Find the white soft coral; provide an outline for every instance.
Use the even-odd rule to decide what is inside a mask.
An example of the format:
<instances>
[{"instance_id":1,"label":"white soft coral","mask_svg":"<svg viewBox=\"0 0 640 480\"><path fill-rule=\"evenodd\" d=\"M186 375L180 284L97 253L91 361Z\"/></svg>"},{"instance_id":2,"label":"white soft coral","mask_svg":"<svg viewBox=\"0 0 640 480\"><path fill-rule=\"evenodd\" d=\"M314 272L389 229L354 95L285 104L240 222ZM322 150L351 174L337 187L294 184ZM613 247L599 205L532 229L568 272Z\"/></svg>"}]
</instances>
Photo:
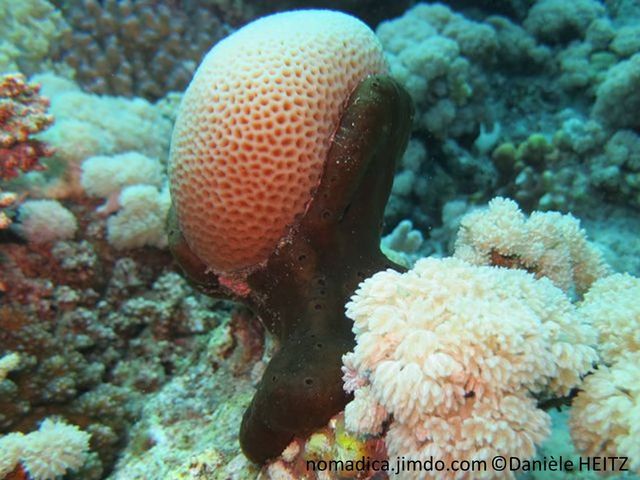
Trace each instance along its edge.
<instances>
[{"instance_id":1,"label":"white soft coral","mask_svg":"<svg viewBox=\"0 0 640 480\"><path fill-rule=\"evenodd\" d=\"M90 435L77 427L60 421L45 419L41 424L39 429L26 435L19 433L13 433L0 437L0 478L4 476L13 470L16 464L20 462L32 480L53 480L71 470L79 468L85 462L89 447Z\"/></svg>"}]
</instances>

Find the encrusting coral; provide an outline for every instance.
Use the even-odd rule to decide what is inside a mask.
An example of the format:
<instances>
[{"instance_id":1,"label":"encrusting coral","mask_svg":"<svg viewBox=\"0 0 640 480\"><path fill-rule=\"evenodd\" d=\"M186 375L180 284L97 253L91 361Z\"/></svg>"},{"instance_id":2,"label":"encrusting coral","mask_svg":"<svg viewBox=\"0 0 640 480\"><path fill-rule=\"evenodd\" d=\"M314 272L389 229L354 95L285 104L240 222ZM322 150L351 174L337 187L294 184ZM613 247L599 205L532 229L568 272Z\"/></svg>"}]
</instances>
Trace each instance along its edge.
<instances>
[{"instance_id":1,"label":"encrusting coral","mask_svg":"<svg viewBox=\"0 0 640 480\"><path fill-rule=\"evenodd\" d=\"M252 461L261 462L278 455L295 435L304 435L322 426L347 403L340 376L340 356L353 346L353 335L342 309L348 295L362 278L392 264L380 253L380 231L384 207L391 188L395 162L406 146L412 119L412 107L408 94L395 82L386 76L364 76L382 70L381 50L372 32L357 20L336 12L305 11L289 13L260 20L246 30L247 37L230 38L220 44L220 51L228 61L242 65L251 58L249 69L238 69L237 85L217 91L208 87L209 66L216 64L216 48L209 55L186 93L173 137L171 175L172 198L175 206L170 218L170 248L192 283L206 293L243 301L256 312L268 330L278 338L281 347L270 362L243 419L240 437L243 450ZM271 227L258 230L262 238L248 228L264 221L264 215L249 214L246 224L234 225L234 221L268 203L274 194L278 207ZM258 70L268 76L268 86L254 86L250 73L256 61L255 52L269 65L272 58L278 59L271 68ZM210 130L220 147L235 153L235 157L218 156L211 150L202 129ZM224 114L227 108L254 140L236 139L236 128ZM222 246L232 242L230 256L223 257L205 243ZM282 92L300 95L307 90L308 100L289 103ZM216 208L216 194L234 205L225 212ZM249 87L244 107L225 102L244 97L243 84ZM282 134L286 144L264 149L270 140ZM288 165L302 160L307 166L302 175ZM210 94L223 111L206 110ZM259 49L250 41L269 30ZM330 103L320 96L319 89L331 91ZM254 103L259 110L256 117L247 117ZM325 85L328 78L341 79L337 84ZM282 192L278 190L283 181L291 187ZM298 126L287 133L285 122ZM282 61L282 48L291 56ZM223 179L210 172L225 172ZM356 62L367 60L364 67Z\"/></svg>"}]
</instances>

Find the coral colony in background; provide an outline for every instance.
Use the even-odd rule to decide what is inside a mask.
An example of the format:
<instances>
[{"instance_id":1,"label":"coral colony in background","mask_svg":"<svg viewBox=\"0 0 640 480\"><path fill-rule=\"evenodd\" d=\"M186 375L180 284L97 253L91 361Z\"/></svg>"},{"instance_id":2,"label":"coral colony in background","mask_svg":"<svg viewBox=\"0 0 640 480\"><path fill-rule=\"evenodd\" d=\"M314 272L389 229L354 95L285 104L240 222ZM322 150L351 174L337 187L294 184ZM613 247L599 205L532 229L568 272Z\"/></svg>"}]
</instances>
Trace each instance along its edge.
<instances>
[{"instance_id":1,"label":"coral colony in background","mask_svg":"<svg viewBox=\"0 0 640 480\"><path fill-rule=\"evenodd\" d=\"M279 0L271 3L246 0L119 1L113 0L0 0L0 479L119 479L546 478L637 478L640 473L640 37L640 4L634 0L535 0L416 2ZM486 470L445 470L457 461L485 462ZM442 471L408 468L408 460L445 466ZM277 11L329 7L343 12L308 10L257 18ZM504 471L491 462L498 455L513 459ZM383 464L400 471L377 472Z\"/></svg>"}]
</instances>

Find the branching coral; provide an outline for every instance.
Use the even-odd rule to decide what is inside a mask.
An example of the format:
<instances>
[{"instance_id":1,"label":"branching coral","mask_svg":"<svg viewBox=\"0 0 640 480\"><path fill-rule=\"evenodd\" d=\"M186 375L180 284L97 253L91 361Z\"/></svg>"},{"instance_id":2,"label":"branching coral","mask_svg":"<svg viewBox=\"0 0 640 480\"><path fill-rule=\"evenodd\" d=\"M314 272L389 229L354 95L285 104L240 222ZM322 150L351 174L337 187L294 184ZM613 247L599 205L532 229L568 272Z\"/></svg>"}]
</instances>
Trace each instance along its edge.
<instances>
[{"instance_id":1,"label":"branching coral","mask_svg":"<svg viewBox=\"0 0 640 480\"><path fill-rule=\"evenodd\" d=\"M200 58L212 44L232 30L226 23L228 13L224 8L216 9L214 2L173 2L97 0L60 0L66 21L73 27L57 44L54 58L71 66L75 71L75 77L84 88L95 93L143 97L154 100L171 91L182 91L186 86ZM251 9L241 9L243 15L251 15Z\"/></svg>"},{"instance_id":2,"label":"branching coral","mask_svg":"<svg viewBox=\"0 0 640 480\"><path fill-rule=\"evenodd\" d=\"M593 116L607 126L613 129L626 128L632 129L640 126L640 121L635 113L640 109L640 94L638 88L640 80L640 52L627 59L618 63L607 71L602 82L596 90L596 100L592 112Z\"/></svg>"},{"instance_id":3,"label":"branching coral","mask_svg":"<svg viewBox=\"0 0 640 480\"><path fill-rule=\"evenodd\" d=\"M79 241L62 241L50 246L8 242L2 245L2 266L0 272L3 294L0 310L0 356L5 352L20 352L20 364L0 385L0 432L27 431L48 415L61 415L92 433L92 446L96 453L76 476L85 479L98 479L110 470L133 422L137 419L145 395L160 388L172 372L177 372L194 350L203 346L203 333L214 329L223 315L212 300L194 292L178 274L170 271L171 257L165 252L139 250L124 258L110 249L102 237L95 239L83 228L78 231ZM76 203L74 211L80 219L96 214L89 203L82 211Z\"/></svg>"},{"instance_id":4,"label":"branching coral","mask_svg":"<svg viewBox=\"0 0 640 480\"><path fill-rule=\"evenodd\" d=\"M498 47L496 32L491 26L470 21L441 4L420 4L408 11L401 18L381 23L376 31L385 48L390 65L390 73L405 86L412 96L421 114L416 118L418 127L442 139L450 134L455 136L468 133L478 126L476 122L482 121L481 115L470 114L481 94L482 84L476 81L477 65L491 63Z\"/></svg>"},{"instance_id":5,"label":"branching coral","mask_svg":"<svg viewBox=\"0 0 640 480\"><path fill-rule=\"evenodd\" d=\"M5 180L17 177L20 171L25 172L33 170L39 170L43 168L38 162L41 157L47 157L53 155L53 149L46 144L30 137L35 134L44 130L53 123L53 117L47 113L50 101L39 95L40 87L35 84L28 84L24 76L20 74L10 74L0 77L0 180Z\"/></svg>"},{"instance_id":6,"label":"branching coral","mask_svg":"<svg viewBox=\"0 0 640 480\"><path fill-rule=\"evenodd\" d=\"M411 220L402 220L391 233L383 238L381 242L381 248L384 254L396 263L406 267L410 267L418 257L418 252L424 241L422 233L418 230L414 230Z\"/></svg>"},{"instance_id":7,"label":"branching coral","mask_svg":"<svg viewBox=\"0 0 640 480\"><path fill-rule=\"evenodd\" d=\"M568 298L546 278L538 280L524 271L472 266L458 259L420 259L412 270L404 274L389 270L377 274L363 282L347 306L347 315L353 319L357 343L355 349L344 357L346 388L355 389L355 399L345 410L347 428L362 433L379 434L384 421L393 416L386 438L390 457L401 456L416 460L439 459L449 466L454 459L487 459L494 455L534 456L535 448L549 433L549 418L536 404L535 396L566 396L596 360L594 330L579 318Z\"/></svg>"},{"instance_id":8,"label":"branching coral","mask_svg":"<svg viewBox=\"0 0 640 480\"><path fill-rule=\"evenodd\" d=\"M62 34L68 31L68 27L61 14L48 0L23 0L19 1L0 1L0 73L20 71L28 75L42 71L43 67L50 65L48 57L51 52L52 47Z\"/></svg>"}]
</instances>

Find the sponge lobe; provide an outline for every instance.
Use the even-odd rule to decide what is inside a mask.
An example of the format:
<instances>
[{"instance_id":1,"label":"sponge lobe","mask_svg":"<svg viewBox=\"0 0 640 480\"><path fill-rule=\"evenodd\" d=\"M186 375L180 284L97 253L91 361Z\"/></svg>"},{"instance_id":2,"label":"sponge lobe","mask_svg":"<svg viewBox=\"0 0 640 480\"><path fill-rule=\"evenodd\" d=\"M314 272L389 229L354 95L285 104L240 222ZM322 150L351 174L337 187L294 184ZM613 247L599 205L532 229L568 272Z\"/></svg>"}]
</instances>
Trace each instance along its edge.
<instances>
[{"instance_id":1,"label":"sponge lobe","mask_svg":"<svg viewBox=\"0 0 640 480\"><path fill-rule=\"evenodd\" d=\"M386 72L381 46L372 31L357 19L338 12L318 10L306 10L273 15L253 22L216 45L205 57L184 96L173 133L170 164L171 192L182 232L191 249L215 272L231 272L250 267L266 260L298 216L303 213L322 174L324 162L345 103L352 91L366 75Z\"/></svg>"}]
</instances>

